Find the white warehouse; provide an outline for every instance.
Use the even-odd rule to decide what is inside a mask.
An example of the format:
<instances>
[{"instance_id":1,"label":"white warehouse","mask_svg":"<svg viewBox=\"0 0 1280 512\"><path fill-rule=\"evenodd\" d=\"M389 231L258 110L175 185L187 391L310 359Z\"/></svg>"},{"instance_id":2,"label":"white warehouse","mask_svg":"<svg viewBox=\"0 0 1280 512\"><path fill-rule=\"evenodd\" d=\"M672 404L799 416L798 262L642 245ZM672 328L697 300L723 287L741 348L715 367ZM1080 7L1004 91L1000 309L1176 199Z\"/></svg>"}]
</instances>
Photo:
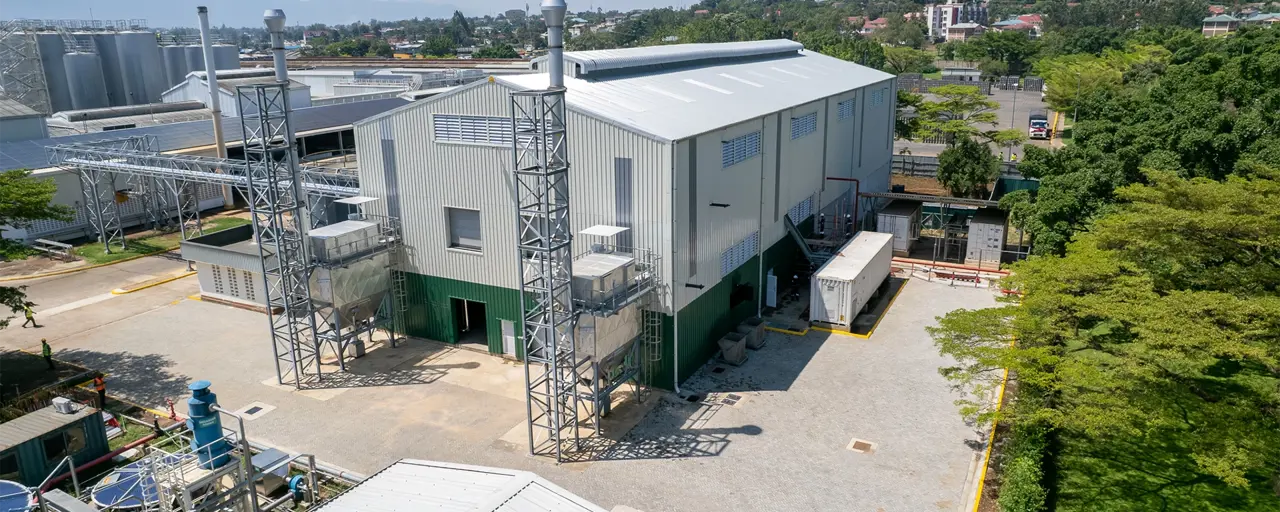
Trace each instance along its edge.
<instances>
[{"instance_id":1,"label":"white warehouse","mask_svg":"<svg viewBox=\"0 0 1280 512\"><path fill-rule=\"evenodd\" d=\"M893 75L806 50L790 40L697 44L565 53L572 228L575 233L598 224L628 228L615 239L616 245L652 251L660 260L663 359L652 382L667 388L714 356L717 338L760 309L767 274L789 272L801 252L785 228L785 215L804 230L819 211L852 201L853 180L864 191L888 191L896 86ZM546 73L493 77L355 123L362 194L383 198L376 213L402 218L408 256L409 334L454 343L479 340L490 352L519 358L520 311L512 167L511 91L547 88ZM588 252L592 236L574 239L574 255Z\"/></svg>"}]
</instances>

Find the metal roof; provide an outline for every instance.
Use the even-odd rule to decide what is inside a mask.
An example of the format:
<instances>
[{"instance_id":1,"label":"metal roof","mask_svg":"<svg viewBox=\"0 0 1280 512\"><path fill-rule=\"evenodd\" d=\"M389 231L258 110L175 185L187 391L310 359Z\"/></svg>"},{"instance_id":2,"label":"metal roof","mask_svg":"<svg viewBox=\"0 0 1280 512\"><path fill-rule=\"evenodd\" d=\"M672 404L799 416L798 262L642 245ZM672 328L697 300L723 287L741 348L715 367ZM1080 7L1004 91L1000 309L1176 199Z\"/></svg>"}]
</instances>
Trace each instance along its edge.
<instances>
[{"instance_id":1,"label":"metal roof","mask_svg":"<svg viewBox=\"0 0 1280 512\"><path fill-rule=\"evenodd\" d=\"M807 50L799 50L753 58L704 61L683 66L662 66L624 75L611 73L594 76L565 77L566 97L571 108L667 141L676 141L895 78L891 74ZM521 90L543 89L548 86L547 74L535 74L493 77L497 82Z\"/></svg>"},{"instance_id":2,"label":"metal roof","mask_svg":"<svg viewBox=\"0 0 1280 512\"><path fill-rule=\"evenodd\" d=\"M715 59L727 59L784 54L792 54L804 48L802 44L787 39L722 43L700 43L652 46L633 48L570 52L564 53L564 61L575 65L577 74L589 74L600 71L655 66L661 66ZM542 57L534 61L538 63L545 62L547 57Z\"/></svg>"},{"instance_id":3,"label":"metal roof","mask_svg":"<svg viewBox=\"0 0 1280 512\"><path fill-rule=\"evenodd\" d=\"M463 511L542 512L605 512L605 510L530 472L420 460L402 459L373 475L329 501L320 505L317 512Z\"/></svg>"},{"instance_id":4,"label":"metal roof","mask_svg":"<svg viewBox=\"0 0 1280 512\"><path fill-rule=\"evenodd\" d=\"M151 135L156 137L158 151L167 152L210 145L214 143L212 123L204 120L170 124L62 137L0 143L0 171L20 168L41 169L50 167L46 148L56 145L82 143L123 138L132 136ZM406 100L398 98L383 99L297 109L293 113L292 120L295 133L349 126L356 121L408 104ZM228 117L223 119L224 135L228 144L238 144L242 139L240 119Z\"/></svg>"},{"instance_id":5,"label":"metal roof","mask_svg":"<svg viewBox=\"0 0 1280 512\"><path fill-rule=\"evenodd\" d=\"M77 121L70 121L56 117L50 118L47 123L51 136L56 137L71 135L101 132L106 128L130 125L134 128L138 127L164 125L188 121L207 120L212 119L212 110L204 108L199 109L143 114Z\"/></svg>"},{"instance_id":6,"label":"metal roof","mask_svg":"<svg viewBox=\"0 0 1280 512\"><path fill-rule=\"evenodd\" d=\"M278 83L274 76L235 78L223 79L219 78L218 83L219 88L228 91L234 92L237 87L255 85L268 85ZM302 89L309 89L309 86L298 81L289 79L289 89L293 90Z\"/></svg>"},{"instance_id":7,"label":"metal roof","mask_svg":"<svg viewBox=\"0 0 1280 512\"><path fill-rule=\"evenodd\" d=\"M69 414L58 413L52 405L27 414L16 419L0 424L0 450L6 450L74 423L97 412L97 409L76 403L80 407L76 412Z\"/></svg>"},{"instance_id":8,"label":"metal roof","mask_svg":"<svg viewBox=\"0 0 1280 512\"><path fill-rule=\"evenodd\" d=\"M42 115L30 107L18 101L7 96L0 95L0 119L10 119L36 117L42 117Z\"/></svg>"},{"instance_id":9,"label":"metal roof","mask_svg":"<svg viewBox=\"0 0 1280 512\"><path fill-rule=\"evenodd\" d=\"M1215 16L1204 18L1202 22L1236 22L1240 21L1240 20L1232 16L1224 14L1220 14Z\"/></svg>"}]
</instances>

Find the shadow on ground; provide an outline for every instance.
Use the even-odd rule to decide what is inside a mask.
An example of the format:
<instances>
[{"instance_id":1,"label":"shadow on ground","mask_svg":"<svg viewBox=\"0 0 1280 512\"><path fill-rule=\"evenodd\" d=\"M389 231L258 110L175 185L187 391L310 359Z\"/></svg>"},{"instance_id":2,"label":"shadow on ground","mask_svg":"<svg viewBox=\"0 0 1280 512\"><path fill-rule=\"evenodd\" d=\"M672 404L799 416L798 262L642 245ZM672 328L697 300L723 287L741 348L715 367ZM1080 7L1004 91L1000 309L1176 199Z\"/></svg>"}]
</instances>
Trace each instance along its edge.
<instances>
[{"instance_id":1,"label":"shadow on ground","mask_svg":"<svg viewBox=\"0 0 1280 512\"><path fill-rule=\"evenodd\" d=\"M732 442L732 436L739 435L755 436L764 432L760 427L753 425L729 428L710 428L705 426L710 419L724 405L712 401L691 402L673 395L664 395L639 424L616 440L604 435L581 439L582 450L569 453L570 461L581 462L696 458L720 456Z\"/></svg>"},{"instance_id":2,"label":"shadow on ground","mask_svg":"<svg viewBox=\"0 0 1280 512\"><path fill-rule=\"evenodd\" d=\"M441 364L417 366L387 370L380 370L373 368L361 368L357 360L349 364L346 372L332 371L321 376L306 375L300 387L307 390L369 387L399 386L427 384L437 381L451 370L460 369L475 369L481 367L479 362L471 362L452 364Z\"/></svg>"},{"instance_id":3,"label":"shadow on ground","mask_svg":"<svg viewBox=\"0 0 1280 512\"><path fill-rule=\"evenodd\" d=\"M158 354L137 354L126 352L103 352L81 349L59 350L55 355L57 359L67 361L106 374L107 392L113 395L119 395L129 400L146 406L157 407L165 403L166 398L180 397L187 393L186 389L191 380L188 375L172 373L169 369L176 364L166 356Z\"/></svg>"}]
</instances>

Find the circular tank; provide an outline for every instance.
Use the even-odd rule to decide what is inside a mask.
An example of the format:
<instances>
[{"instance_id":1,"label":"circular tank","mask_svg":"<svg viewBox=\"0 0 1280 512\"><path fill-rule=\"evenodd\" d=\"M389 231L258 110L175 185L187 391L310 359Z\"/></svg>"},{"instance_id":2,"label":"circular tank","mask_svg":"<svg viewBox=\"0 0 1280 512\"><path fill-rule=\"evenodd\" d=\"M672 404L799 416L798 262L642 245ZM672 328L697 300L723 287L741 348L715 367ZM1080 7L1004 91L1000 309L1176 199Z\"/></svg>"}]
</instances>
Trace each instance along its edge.
<instances>
[{"instance_id":1,"label":"circular tank","mask_svg":"<svg viewBox=\"0 0 1280 512\"><path fill-rule=\"evenodd\" d=\"M172 87L184 81L188 71L186 55L184 46L167 46L160 48L165 65L167 87Z\"/></svg>"},{"instance_id":2,"label":"circular tank","mask_svg":"<svg viewBox=\"0 0 1280 512\"><path fill-rule=\"evenodd\" d=\"M106 85L106 93L109 106L120 106L127 105L127 97L124 91L124 87L120 72L120 66L116 43L116 33L96 33L92 37L98 55L100 59L103 78Z\"/></svg>"},{"instance_id":3,"label":"circular tank","mask_svg":"<svg viewBox=\"0 0 1280 512\"><path fill-rule=\"evenodd\" d=\"M198 45L189 45L184 47L186 58L188 72L205 71L202 46Z\"/></svg>"},{"instance_id":4,"label":"circular tank","mask_svg":"<svg viewBox=\"0 0 1280 512\"><path fill-rule=\"evenodd\" d=\"M218 70L239 69L240 65L239 60L239 47L227 44L215 44L212 46L214 61L214 69Z\"/></svg>"},{"instance_id":5,"label":"circular tank","mask_svg":"<svg viewBox=\"0 0 1280 512\"><path fill-rule=\"evenodd\" d=\"M158 102L161 93L165 90L163 77L164 69L155 35L149 32L128 31L118 33L116 39L117 57L127 104L134 105Z\"/></svg>"},{"instance_id":6,"label":"circular tank","mask_svg":"<svg viewBox=\"0 0 1280 512\"><path fill-rule=\"evenodd\" d=\"M65 50L62 35L52 32L43 32L35 34L50 101L51 113L71 109L71 102L67 78L62 60Z\"/></svg>"},{"instance_id":7,"label":"circular tank","mask_svg":"<svg viewBox=\"0 0 1280 512\"><path fill-rule=\"evenodd\" d=\"M92 53L70 53L63 56L63 63L68 81L70 98L73 109L78 110L107 107L106 85L104 80L99 56Z\"/></svg>"}]
</instances>

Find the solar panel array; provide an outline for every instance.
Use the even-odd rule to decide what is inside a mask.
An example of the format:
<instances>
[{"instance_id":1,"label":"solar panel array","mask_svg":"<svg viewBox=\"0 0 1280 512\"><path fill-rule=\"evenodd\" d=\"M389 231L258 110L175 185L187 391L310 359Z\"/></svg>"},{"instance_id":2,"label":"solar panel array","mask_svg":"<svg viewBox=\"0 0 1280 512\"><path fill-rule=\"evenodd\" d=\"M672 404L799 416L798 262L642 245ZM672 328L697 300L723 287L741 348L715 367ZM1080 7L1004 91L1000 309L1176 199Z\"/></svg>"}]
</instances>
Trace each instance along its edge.
<instances>
[{"instance_id":1,"label":"solar panel array","mask_svg":"<svg viewBox=\"0 0 1280 512\"><path fill-rule=\"evenodd\" d=\"M193 121L163 125L42 139L0 143L0 171L23 168L30 169L40 169L49 167L46 148L54 145L83 143L151 134L156 138L158 151L165 152L214 144L213 127L209 121ZM293 126L295 133L349 125L359 120L405 105L407 101L400 98L384 99L298 109L293 112ZM242 140L241 123L238 118L224 118L223 122L225 138L228 143L236 143Z\"/></svg>"}]
</instances>

